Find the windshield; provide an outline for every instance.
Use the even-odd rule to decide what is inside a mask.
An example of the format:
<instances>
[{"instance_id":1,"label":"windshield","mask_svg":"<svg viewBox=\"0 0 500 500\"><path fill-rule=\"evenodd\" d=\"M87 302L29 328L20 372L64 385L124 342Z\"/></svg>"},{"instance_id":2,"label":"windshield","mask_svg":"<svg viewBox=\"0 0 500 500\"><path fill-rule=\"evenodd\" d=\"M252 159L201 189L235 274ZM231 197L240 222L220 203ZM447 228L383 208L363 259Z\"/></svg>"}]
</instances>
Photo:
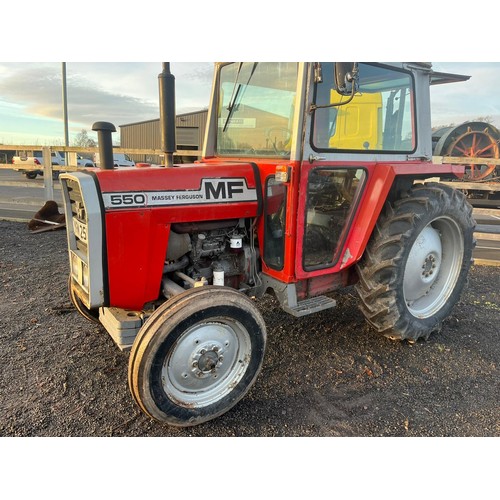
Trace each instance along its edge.
<instances>
[{"instance_id":1,"label":"windshield","mask_svg":"<svg viewBox=\"0 0 500 500\"><path fill-rule=\"evenodd\" d=\"M247 63L233 63L222 67L220 75L218 109L217 154L228 156L237 156L254 155L285 158L290 156L293 118L295 109L295 100L298 74L297 63Z\"/></svg>"}]
</instances>

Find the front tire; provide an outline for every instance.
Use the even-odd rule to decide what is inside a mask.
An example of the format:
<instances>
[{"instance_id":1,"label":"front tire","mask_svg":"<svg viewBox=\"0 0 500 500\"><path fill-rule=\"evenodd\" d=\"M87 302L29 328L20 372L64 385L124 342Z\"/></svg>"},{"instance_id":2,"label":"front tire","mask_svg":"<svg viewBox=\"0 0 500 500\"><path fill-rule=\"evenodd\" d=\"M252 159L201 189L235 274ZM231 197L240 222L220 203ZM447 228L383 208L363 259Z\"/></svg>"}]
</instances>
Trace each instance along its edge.
<instances>
[{"instance_id":1,"label":"front tire","mask_svg":"<svg viewBox=\"0 0 500 500\"><path fill-rule=\"evenodd\" d=\"M258 310L251 300L235 290L223 287L206 286L189 290L171 299L158 308L138 333L130 354L128 377L130 390L139 407L149 416L163 423L175 426L184 427L200 424L215 418L226 412L244 397L255 381L262 366L266 341L266 331L264 322Z\"/></svg>"},{"instance_id":2,"label":"front tire","mask_svg":"<svg viewBox=\"0 0 500 500\"><path fill-rule=\"evenodd\" d=\"M98 324L100 323L99 318L99 310L89 310L83 303L76 293L74 287L72 278L70 273L68 280L68 290L70 299L73 305L80 315L89 321Z\"/></svg>"},{"instance_id":3,"label":"front tire","mask_svg":"<svg viewBox=\"0 0 500 500\"><path fill-rule=\"evenodd\" d=\"M472 254L475 243L473 234L475 226L471 207L462 193L442 184L430 183L412 187L407 196L391 204L387 202L385 212L378 222L364 256L356 268L360 279L356 287L361 300L361 310L369 323L380 333L392 339L415 341L420 338L427 339L432 332L439 330L442 322L450 313L459 298L465 284L472 259Z\"/></svg>"}]
</instances>

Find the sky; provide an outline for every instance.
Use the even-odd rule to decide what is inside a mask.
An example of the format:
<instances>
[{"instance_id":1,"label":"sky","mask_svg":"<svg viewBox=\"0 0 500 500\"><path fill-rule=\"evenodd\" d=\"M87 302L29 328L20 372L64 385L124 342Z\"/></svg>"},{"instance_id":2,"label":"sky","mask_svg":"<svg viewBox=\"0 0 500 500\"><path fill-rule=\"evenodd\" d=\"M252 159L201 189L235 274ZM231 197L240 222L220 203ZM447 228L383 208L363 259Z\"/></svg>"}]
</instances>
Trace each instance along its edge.
<instances>
[{"instance_id":1,"label":"sky","mask_svg":"<svg viewBox=\"0 0 500 500\"><path fill-rule=\"evenodd\" d=\"M92 131L92 124L97 121L108 121L115 125L118 132L113 136L116 142L119 137L119 126L152 119L159 118L159 105L158 76L162 69L162 62L66 62L66 76L69 136L71 144L76 134L86 129L90 137L96 138L96 133ZM64 145L64 133L62 84L63 62L0 62L0 144ZM500 127L500 93L497 89L500 78L500 63L433 62L434 70L470 75L470 81L431 87L432 126L439 126L460 123L480 117L490 117L494 125ZM171 72L175 76L176 92L176 113L180 114L208 108L214 66L212 62L171 62Z\"/></svg>"},{"instance_id":2,"label":"sky","mask_svg":"<svg viewBox=\"0 0 500 500\"><path fill-rule=\"evenodd\" d=\"M159 118L159 103L158 76L162 71L162 62L66 62L66 77L68 120L70 143L76 134L86 130L91 138L97 135L92 130L92 124L99 120L114 123L119 135L119 125ZM63 62L12 62L0 63L0 144L26 144L39 145L64 144L63 88L62 84ZM196 111L208 107L213 69L213 63L172 63L170 67L176 83L176 114Z\"/></svg>"},{"instance_id":3,"label":"sky","mask_svg":"<svg viewBox=\"0 0 500 500\"><path fill-rule=\"evenodd\" d=\"M469 82L435 86L431 91L432 125L437 126L460 123L480 117L490 117L494 125L500 128L500 94L497 90L500 73L495 37L498 29L494 16L481 16L481 30L477 33L460 8L453 9L429 0L419 0L419 8L412 11L411 19L402 15L399 0L380 0L369 16L349 11L338 18L331 9L309 12L305 18L287 4L257 0L236 10L233 1L219 0L215 9L207 2L156 2L152 0L141 0L140 5L88 0L71 13L63 0L46 0L42 3L19 1L3 5L2 46L0 53L0 144L64 145L64 128L62 94L62 61L66 61L68 115L70 142L84 129L96 140L97 134L90 129L95 121L113 122L118 131L113 137L115 143L119 142L119 125L159 118L158 76L164 60L170 61L176 84L176 114L208 108L214 61L242 60L249 61L298 60L433 61L434 70L471 75ZM36 19L37 37L27 37L22 34L31 26L29 19Z\"/></svg>"}]
</instances>

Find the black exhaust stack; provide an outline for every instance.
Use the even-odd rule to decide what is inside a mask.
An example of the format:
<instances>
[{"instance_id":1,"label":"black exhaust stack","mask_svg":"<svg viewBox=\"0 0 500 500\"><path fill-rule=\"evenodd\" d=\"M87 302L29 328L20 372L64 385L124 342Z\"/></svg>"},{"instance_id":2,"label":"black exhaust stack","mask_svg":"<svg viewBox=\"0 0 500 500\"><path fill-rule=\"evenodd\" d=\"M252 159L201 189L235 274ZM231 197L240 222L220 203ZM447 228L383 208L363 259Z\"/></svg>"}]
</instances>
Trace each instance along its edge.
<instances>
[{"instance_id":1,"label":"black exhaust stack","mask_svg":"<svg viewBox=\"0 0 500 500\"><path fill-rule=\"evenodd\" d=\"M161 142L161 148L165 155L165 166L169 167L173 166L173 154L176 150L176 127L175 104L175 78L170 71L170 63L163 63L163 71L158 75L159 83L160 124Z\"/></svg>"},{"instance_id":2,"label":"black exhaust stack","mask_svg":"<svg viewBox=\"0 0 500 500\"><path fill-rule=\"evenodd\" d=\"M92 129L93 131L97 131L99 152L99 165L101 169L113 169L114 167L112 137L112 133L117 131L112 123L100 121L93 124Z\"/></svg>"}]
</instances>

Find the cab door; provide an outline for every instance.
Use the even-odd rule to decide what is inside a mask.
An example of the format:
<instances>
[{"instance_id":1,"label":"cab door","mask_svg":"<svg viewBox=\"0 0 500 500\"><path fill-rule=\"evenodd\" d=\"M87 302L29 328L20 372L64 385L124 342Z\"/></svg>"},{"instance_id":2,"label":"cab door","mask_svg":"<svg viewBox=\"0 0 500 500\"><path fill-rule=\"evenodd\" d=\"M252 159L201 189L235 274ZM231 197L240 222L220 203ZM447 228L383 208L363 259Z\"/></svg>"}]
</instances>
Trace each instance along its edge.
<instances>
[{"instance_id":1,"label":"cab door","mask_svg":"<svg viewBox=\"0 0 500 500\"><path fill-rule=\"evenodd\" d=\"M300 279L336 272L342 269L344 260L344 248L347 237L354 221L367 178L367 171L364 166L348 163L336 163L325 161L315 161L311 163L305 161L301 170L299 206L298 205L296 275Z\"/></svg>"},{"instance_id":2,"label":"cab door","mask_svg":"<svg viewBox=\"0 0 500 500\"><path fill-rule=\"evenodd\" d=\"M362 63L313 63L309 78L302 163L300 176L297 227L297 241L296 275L300 279L338 272L354 264L361 256L394 179L395 171L402 164L408 164L408 157L416 151L414 83L412 72L400 64Z\"/></svg>"},{"instance_id":3,"label":"cab door","mask_svg":"<svg viewBox=\"0 0 500 500\"><path fill-rule=\"evenodd\" d=\"M317 63L310 75L309 111L305 126L304 154L300 172L296 249L296 276L300 279L336 272L343 268L344 247L365 187L368 171L366 163L353 161L349 154L338 154L345 151L379 149L381 138L380 124L381 116L381 100L379 94L358 96L353 100L336 92L333 63Z\"/></svg>"}]
</instances>

